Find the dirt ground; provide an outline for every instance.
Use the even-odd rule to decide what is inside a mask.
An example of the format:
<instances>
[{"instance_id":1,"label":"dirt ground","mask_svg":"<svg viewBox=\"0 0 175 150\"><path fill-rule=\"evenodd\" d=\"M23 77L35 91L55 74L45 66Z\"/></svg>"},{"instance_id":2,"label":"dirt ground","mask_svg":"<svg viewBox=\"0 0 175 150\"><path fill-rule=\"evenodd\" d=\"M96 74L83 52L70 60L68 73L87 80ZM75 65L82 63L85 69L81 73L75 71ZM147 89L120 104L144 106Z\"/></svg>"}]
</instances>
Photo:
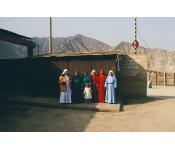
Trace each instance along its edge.
<instances>
[{"instance_id":1,"label":"dirt ground","mask_svg":"<svg viewBox=\"0 0 175 150\"><path fill-rule=\"evenodd\" d=\"M124 106L125 111L124 112L116 113L96 113L94 117L88 125L85 130L86 131L94 131L125 132L157 132L166 132L175 131L175 120L174 116L175 112L174 105L175 107L175 99L170 99L172 100L165 100L155 101L143 104L137 104L128 106Z\"/></svg>"},{"instance_id":2,"label":"dirt ground","mask_svg":"<svg viewBox=\"0 0 175 150\"><path fill-rule=\"evenodd\" d=\"M6 131L31 132L29 131L38 132L57 132L55 131L62 132L175 132L175 116L174 118L175 110L175 99L173 95L175 90L175 87L153 87L153 89L148 89L148 97L143 99L135 99L130 102L126 102L123 106L122 111L117 113L105 112L100 112L80 110L63 109L43 108L45 107L29 106L19 105L15 104L11 105L7 103L3 104L0 104L0 132ZM162 91L161 95L156 91ZM158 95L163 96L158 98ZM162 92L166 92L164 95ZM155 98L151 97L157 97Z\"/></svg>"}]
</instances>

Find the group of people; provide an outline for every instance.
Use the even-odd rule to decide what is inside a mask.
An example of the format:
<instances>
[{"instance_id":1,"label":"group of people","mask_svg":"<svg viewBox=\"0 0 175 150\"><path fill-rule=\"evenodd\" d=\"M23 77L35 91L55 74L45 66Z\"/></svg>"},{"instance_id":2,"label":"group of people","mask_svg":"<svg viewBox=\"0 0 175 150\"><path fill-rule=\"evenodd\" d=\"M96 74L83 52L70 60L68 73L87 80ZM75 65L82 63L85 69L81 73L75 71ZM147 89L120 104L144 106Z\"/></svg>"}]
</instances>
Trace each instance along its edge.
<instances>
[{"instance_id":1,"label":"group of people","mask_svg":"<svg viewBox=\"0 0 175 150\"><path fill-rule=\"evenodd\" d=\"M98 76L96 70L92 70L90 77L87 72L88 71L84 71L81 77L80 76L78 71L75 71L74 76L70 79L69 73L67 69L65 69L59 78L58 82L60 83L60 103L80 103L85 101L87 103L95 102L102 103L116 103L116 93L115 91L117 87L117 80L113 71L111 69L109 72L107 77L103 69L101 69L99 74Z\"/></svg>"}]
</instances>

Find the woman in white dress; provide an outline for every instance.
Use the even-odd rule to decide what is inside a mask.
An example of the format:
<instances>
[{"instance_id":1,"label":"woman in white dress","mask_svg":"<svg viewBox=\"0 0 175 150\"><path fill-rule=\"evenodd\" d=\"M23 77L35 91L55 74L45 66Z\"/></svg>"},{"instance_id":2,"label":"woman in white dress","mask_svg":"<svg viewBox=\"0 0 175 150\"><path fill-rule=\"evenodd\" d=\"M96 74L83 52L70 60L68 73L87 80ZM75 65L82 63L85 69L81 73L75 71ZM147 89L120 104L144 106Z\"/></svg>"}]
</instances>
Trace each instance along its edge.
<instances>
[{"instance_id":1,"label":"woman in white dress","mask_svg":"<svg viewBox=\"0 0 175 150\"><path fill-rule=\"evenodd\" d=\"M71 96L72 93L71 88L71 80L67 69L65 69L59 78L60 88L61 93L60 94L60 103L72 103Z\"/></svg>"}]
</instances>

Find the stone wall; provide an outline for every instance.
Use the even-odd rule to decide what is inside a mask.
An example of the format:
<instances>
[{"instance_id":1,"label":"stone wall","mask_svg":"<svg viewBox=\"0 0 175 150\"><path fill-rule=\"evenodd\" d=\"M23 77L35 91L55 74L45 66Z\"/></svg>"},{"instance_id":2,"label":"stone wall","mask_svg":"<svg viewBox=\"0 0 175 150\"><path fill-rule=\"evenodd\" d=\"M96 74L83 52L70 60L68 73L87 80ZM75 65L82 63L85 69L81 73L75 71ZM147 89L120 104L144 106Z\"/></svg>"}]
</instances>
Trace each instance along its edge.
<instances>
[{"instance_id":1,"label":"stone wall","mask_svg":"<svg viewBox=\"0 0 175 150\"><path fill-rule=\"evenodd\" d=\"M120 91L123 97L124 96L147 96L147 54L133 54L131 55L122 55L122 59L120 62Z\"/></svg>"}]
</instances>

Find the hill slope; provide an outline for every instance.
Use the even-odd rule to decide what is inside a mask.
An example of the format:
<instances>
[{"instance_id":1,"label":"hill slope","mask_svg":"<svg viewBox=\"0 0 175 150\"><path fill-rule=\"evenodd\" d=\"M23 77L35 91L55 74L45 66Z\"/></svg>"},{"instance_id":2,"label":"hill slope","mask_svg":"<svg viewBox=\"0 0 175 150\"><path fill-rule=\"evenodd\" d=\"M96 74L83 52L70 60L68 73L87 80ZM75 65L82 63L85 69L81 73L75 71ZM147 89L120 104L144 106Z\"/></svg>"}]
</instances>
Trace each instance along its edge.
<instances>
[{"instance_id":1,"label":"hill slope","mask_svg":"<svg viewBox=\"0 0 175 150\"><path fill-rule=\"evenodd\" d=\"M94 39L84 36L80 34L75 35L77 36L71 36L66 38L64 37L61 38L57 37L56 38L52 38L52 49L53 53L58 53L75 52L88 52L103 51L107 50L111 47L110 46L104 43ZM36 40L33 41L40 46L39 49L40 54L44 54L49 52L49 37L45 38L32 37ZM26 47L21 46L17 45L16 44L17 48L24 50L22 51L26 51L27 50ZM34 54L38 54L38 48L35 48L34 50Z\"/></svg>"},{"instance_id":2,"label":"hill slope","mask_svg":"<svg viewBox=\"0 0 175 150\"><path fill-rule=\"evenodd\" d=\"M149 49L139 46L137 49L137 54L148 54L148 70L160 71L164 71L164 65L165 67L165 71L175 71L175 51L168 51L160 49ZM133 48L131 43L125 42L120 42L119 44L114 47L109 49L110 50L114 49L115 50L123 50L123 53L124 55L129 54L133 54L135 53L135 49Z\"/></svg>"},{"instance_id":3,"label":"hill slope","mask_svg":"<svg viewBox=\"0 0 175 150\"><path fill-rule=\"evenodd\" d=\"M19 49L15 46L13 45L15 44L11 44L6 42L0 41L0 59L7 59L18 58L22 58L27 57L27 54L23 51L20 49Z\"/></svg>"}]
</instances>

